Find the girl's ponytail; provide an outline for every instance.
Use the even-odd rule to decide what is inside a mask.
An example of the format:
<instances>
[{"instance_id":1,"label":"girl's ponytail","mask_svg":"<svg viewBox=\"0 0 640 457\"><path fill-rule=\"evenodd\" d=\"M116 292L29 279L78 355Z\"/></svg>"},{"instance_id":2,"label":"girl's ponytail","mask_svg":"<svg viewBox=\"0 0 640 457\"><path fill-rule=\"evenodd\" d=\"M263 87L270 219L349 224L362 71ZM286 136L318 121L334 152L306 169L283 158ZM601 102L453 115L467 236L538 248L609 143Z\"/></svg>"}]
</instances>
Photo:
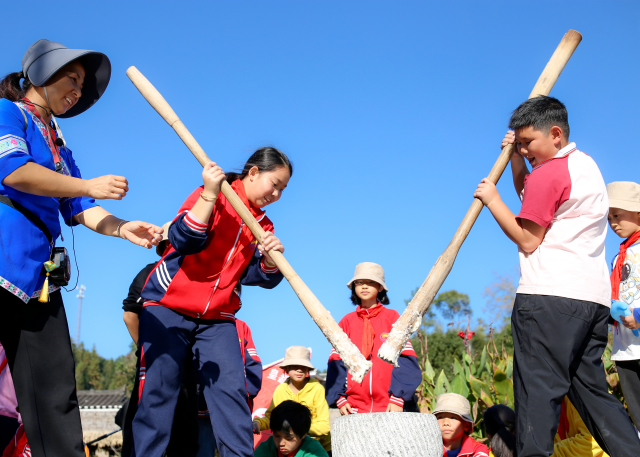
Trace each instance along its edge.
<instances>
[{"instance_id":1,"label":"girl's ponytail","mask_svg":"<svg viewBox=\"0 0 640 457\"><path fill-rule=\"evenodd\" d=\"M290 177L293 173L293 165L285 154L277 149L272 147L262 147L254 152L248 160L240 173L234 172L230 172L226 173L226 180L230 183L238 179L242 179L247 176L249 172L253 167L257 167L259 172L269 172L281 167L286 167L289 171Z\"/></svg>"},{"instance_id":2,"label":"girl's ponytail","mask_svg":"<svg viewBox=\"0 0 640 457\"><path fill-rule=\"evenodd\" d=\"M19 100L25 96L25 92L33 85L30 81L21 71L8 74L0 81L0 97L14 102ZM21 78L25 80L24 81L21 86L20 82Z\"/></svg>"}]
</instances>

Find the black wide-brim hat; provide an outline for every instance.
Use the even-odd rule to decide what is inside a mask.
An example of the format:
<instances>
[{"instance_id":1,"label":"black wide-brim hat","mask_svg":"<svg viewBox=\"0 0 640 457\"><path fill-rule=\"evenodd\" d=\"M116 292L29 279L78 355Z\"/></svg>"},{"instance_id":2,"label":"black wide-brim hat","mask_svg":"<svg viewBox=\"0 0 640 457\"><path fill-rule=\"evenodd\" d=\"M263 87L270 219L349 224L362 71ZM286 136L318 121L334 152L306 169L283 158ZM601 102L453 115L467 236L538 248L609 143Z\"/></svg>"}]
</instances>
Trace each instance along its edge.
<instances>
[{"instance_id":1,"label":"black wide-brim hat","mask_svg":"<svg viewBox=\"0 0 640 457\"><path fill-rule=\"evenodd\" d=\"M22 70L34 86L43 86L59 70L70 62L77 60L84 66L85 76L81 97L73 107L63 114L55 116L61 118L68 118L73 117L85 111L95 104L105 91L109 83L111 72L111 63L106 55L95 51L75 49L70 49L59 43L44 39L40 39L27 50L22 60Z\"/></svg>"}]
</instances>

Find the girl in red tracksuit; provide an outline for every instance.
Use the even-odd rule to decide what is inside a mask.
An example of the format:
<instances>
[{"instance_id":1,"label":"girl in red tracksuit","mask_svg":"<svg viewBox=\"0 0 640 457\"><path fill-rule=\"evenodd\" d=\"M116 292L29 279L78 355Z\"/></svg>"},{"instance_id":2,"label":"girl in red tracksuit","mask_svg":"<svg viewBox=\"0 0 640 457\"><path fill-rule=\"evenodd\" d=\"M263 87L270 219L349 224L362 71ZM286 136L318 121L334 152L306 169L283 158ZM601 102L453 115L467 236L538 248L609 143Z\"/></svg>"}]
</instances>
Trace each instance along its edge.
<instances>
[{"instance_id":1,"label":"girl in red tracksuit","mask_svg":"<svg viewBox=\"0 0 640 457\"><path fill-rule=\"evenodd\" d=\"M225 174L215 163L206 164L202 173L204 186L198 188L185 201L169 229L170 246L149 276L141 294L144 304L140 319L139 345L141 349L140 386L139 405L132 424L133 446L132 456L161 457L168 444L185 358L193 356L211 417L216 446L222 456L253 456L253 438L250 412L247 402L244 367L234 314L239 305L233 290L237 283L273 288L284 278L266 252L271 250L284 251L283 246L273 232L273 225L263 212L264 207L279 200L292 174L292 166L287 157L275 148L260 148L250 157L241 174L230 174L226 177L234 190L266 232L260 245L224 196L219 194Z\"/></svg>"},{"instance_id":2,"label":"girl in red tracksuit","mask_svg":"<svg viewBox=\"0 0 640 457\"><path fill-rule=\"evenodd\" d=\"M378 350L387 337L399 315L396 311L385 308L389 301L382 267L374 263L364 262L356 266L354 278L346 285L352 290L351 300L353 304L358 305L356 311L348 314L340 321L339 325L367 359L374 364L361 383L354 382L337 352L333 349L329 359L326 386L326 398L329 405L336 405L342 414L400 411L417 411L417 407L413 398L414 392L422 380L422 374L414 351L409 341L399 357L397 368L377 357Z\"/></svg>"}]
</instances>

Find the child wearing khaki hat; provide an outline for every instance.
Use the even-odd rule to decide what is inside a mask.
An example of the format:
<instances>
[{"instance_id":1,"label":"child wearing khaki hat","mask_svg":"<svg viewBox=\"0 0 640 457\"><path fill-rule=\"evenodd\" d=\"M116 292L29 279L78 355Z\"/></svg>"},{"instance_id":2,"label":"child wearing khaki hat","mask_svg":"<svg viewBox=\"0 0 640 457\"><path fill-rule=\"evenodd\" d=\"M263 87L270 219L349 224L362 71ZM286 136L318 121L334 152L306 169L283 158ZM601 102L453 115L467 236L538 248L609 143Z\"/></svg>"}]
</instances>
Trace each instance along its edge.
<instances>
[{"instance_id":1,"label":"child wearing khaki hat","mask_svg":"<svg viewBox=\"0 0 640 457\"><path fill-rule=\"evenodd\" d=\"M450 455L469 457L489 457L489 450L485 445L478 442L469 436L473 429L474 423L470 413L470 404L468 400L461 395L454 393L446 393L438 396L436 406L433 412L438 421L442 435L443 441L443 457Z\"/></svg>"},{"instance_id":2,"label":"child wearing khaki hat","mask_svg":"<svg viewBox=\"0 0 640 457\"><path fill-rule=\"evenodd\" d=\"M300 403L308 407L311 412L311 427L308 433L310 437L318 441L327 452L331 452L331 443L329 413L329 408L325 396L325 389L317 379L308 377L309 371L315 369L310 360L311 353L309 349L303 346L292 346L287 349L280 367L288 374L289 378L275 389L271 403L263 418L256 418L253 422L253 429L255 434L259 434L261 430L269 430L271 414L274 408L285 401L290 400Z\"/></svg>"},{"instance_id":3,"label":"child wearing khaki hat","mask_svg":"<svg viewBox=\"0 0 640 457\"><path fill-rule=\"evenodd\" d=\"M616 321L613 330L613 345L611 359L615 361L621 384L630 415L636 426L640 426L640 330L640 269L640 184L632 182L613 182L607 185L607 191L610 206L608 219L611 229L620 237L624 239L612 263L611 283L612 291L611 315Z\"/></svg>"},{"instance_id":4,"label":"child wearing khaki hat","mask_svg":"<svg viewBox=\"0 0 640 457\"><path fill-rule=\"evenodd\" d=\"M384 269L374 262L364 262L357 265L353 276L347 285L351 292L351 303L357 306L356 311L349 313L340 321L339 325L367 360L371 360L373 364L372 368L365 376L362 382L354 382L347 370L339 354L333 349L330 355L327 373L327 402L331 405L336 405L342 415L357 413L417 411L416 405L413 399L414 392L423 379L415 353L409 341L403 350L396 367L381 360L377 355L379 349L391 331L393 325L399 317L398 312L383 306L389 304Z\"/></svg>"}]
</instances>

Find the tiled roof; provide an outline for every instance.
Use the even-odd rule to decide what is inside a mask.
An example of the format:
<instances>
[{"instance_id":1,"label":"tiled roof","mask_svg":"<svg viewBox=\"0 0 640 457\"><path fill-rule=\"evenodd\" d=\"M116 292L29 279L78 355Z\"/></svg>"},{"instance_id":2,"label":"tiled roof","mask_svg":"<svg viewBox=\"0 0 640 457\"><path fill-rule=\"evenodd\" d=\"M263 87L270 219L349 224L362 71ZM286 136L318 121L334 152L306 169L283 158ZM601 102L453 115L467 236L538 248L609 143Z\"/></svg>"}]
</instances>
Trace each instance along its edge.
<instances>
[{"instance_id":1,"label":"tiled roof","mask_svg":"<svg viewBox=\"0 0 640 457\"><path fill-rule=\"evenodd\" d=\"M324 373L319 373L317 372L313 374L313 378L314 377L324 386L326 386L326 372Z\"/></svg>"},{"instance_id":2,"label":"tiled roof","mask_svg":"<svg viewBox=\"0 0 640 457\"><path fill-rule=\"evenodd\" d=\"M107 390L83 390L77 391L78 400L80 409L96 409L119 408L122 406L127 399L126 388L123 387L119 389Z\"/></svg>"}]
</instances>

